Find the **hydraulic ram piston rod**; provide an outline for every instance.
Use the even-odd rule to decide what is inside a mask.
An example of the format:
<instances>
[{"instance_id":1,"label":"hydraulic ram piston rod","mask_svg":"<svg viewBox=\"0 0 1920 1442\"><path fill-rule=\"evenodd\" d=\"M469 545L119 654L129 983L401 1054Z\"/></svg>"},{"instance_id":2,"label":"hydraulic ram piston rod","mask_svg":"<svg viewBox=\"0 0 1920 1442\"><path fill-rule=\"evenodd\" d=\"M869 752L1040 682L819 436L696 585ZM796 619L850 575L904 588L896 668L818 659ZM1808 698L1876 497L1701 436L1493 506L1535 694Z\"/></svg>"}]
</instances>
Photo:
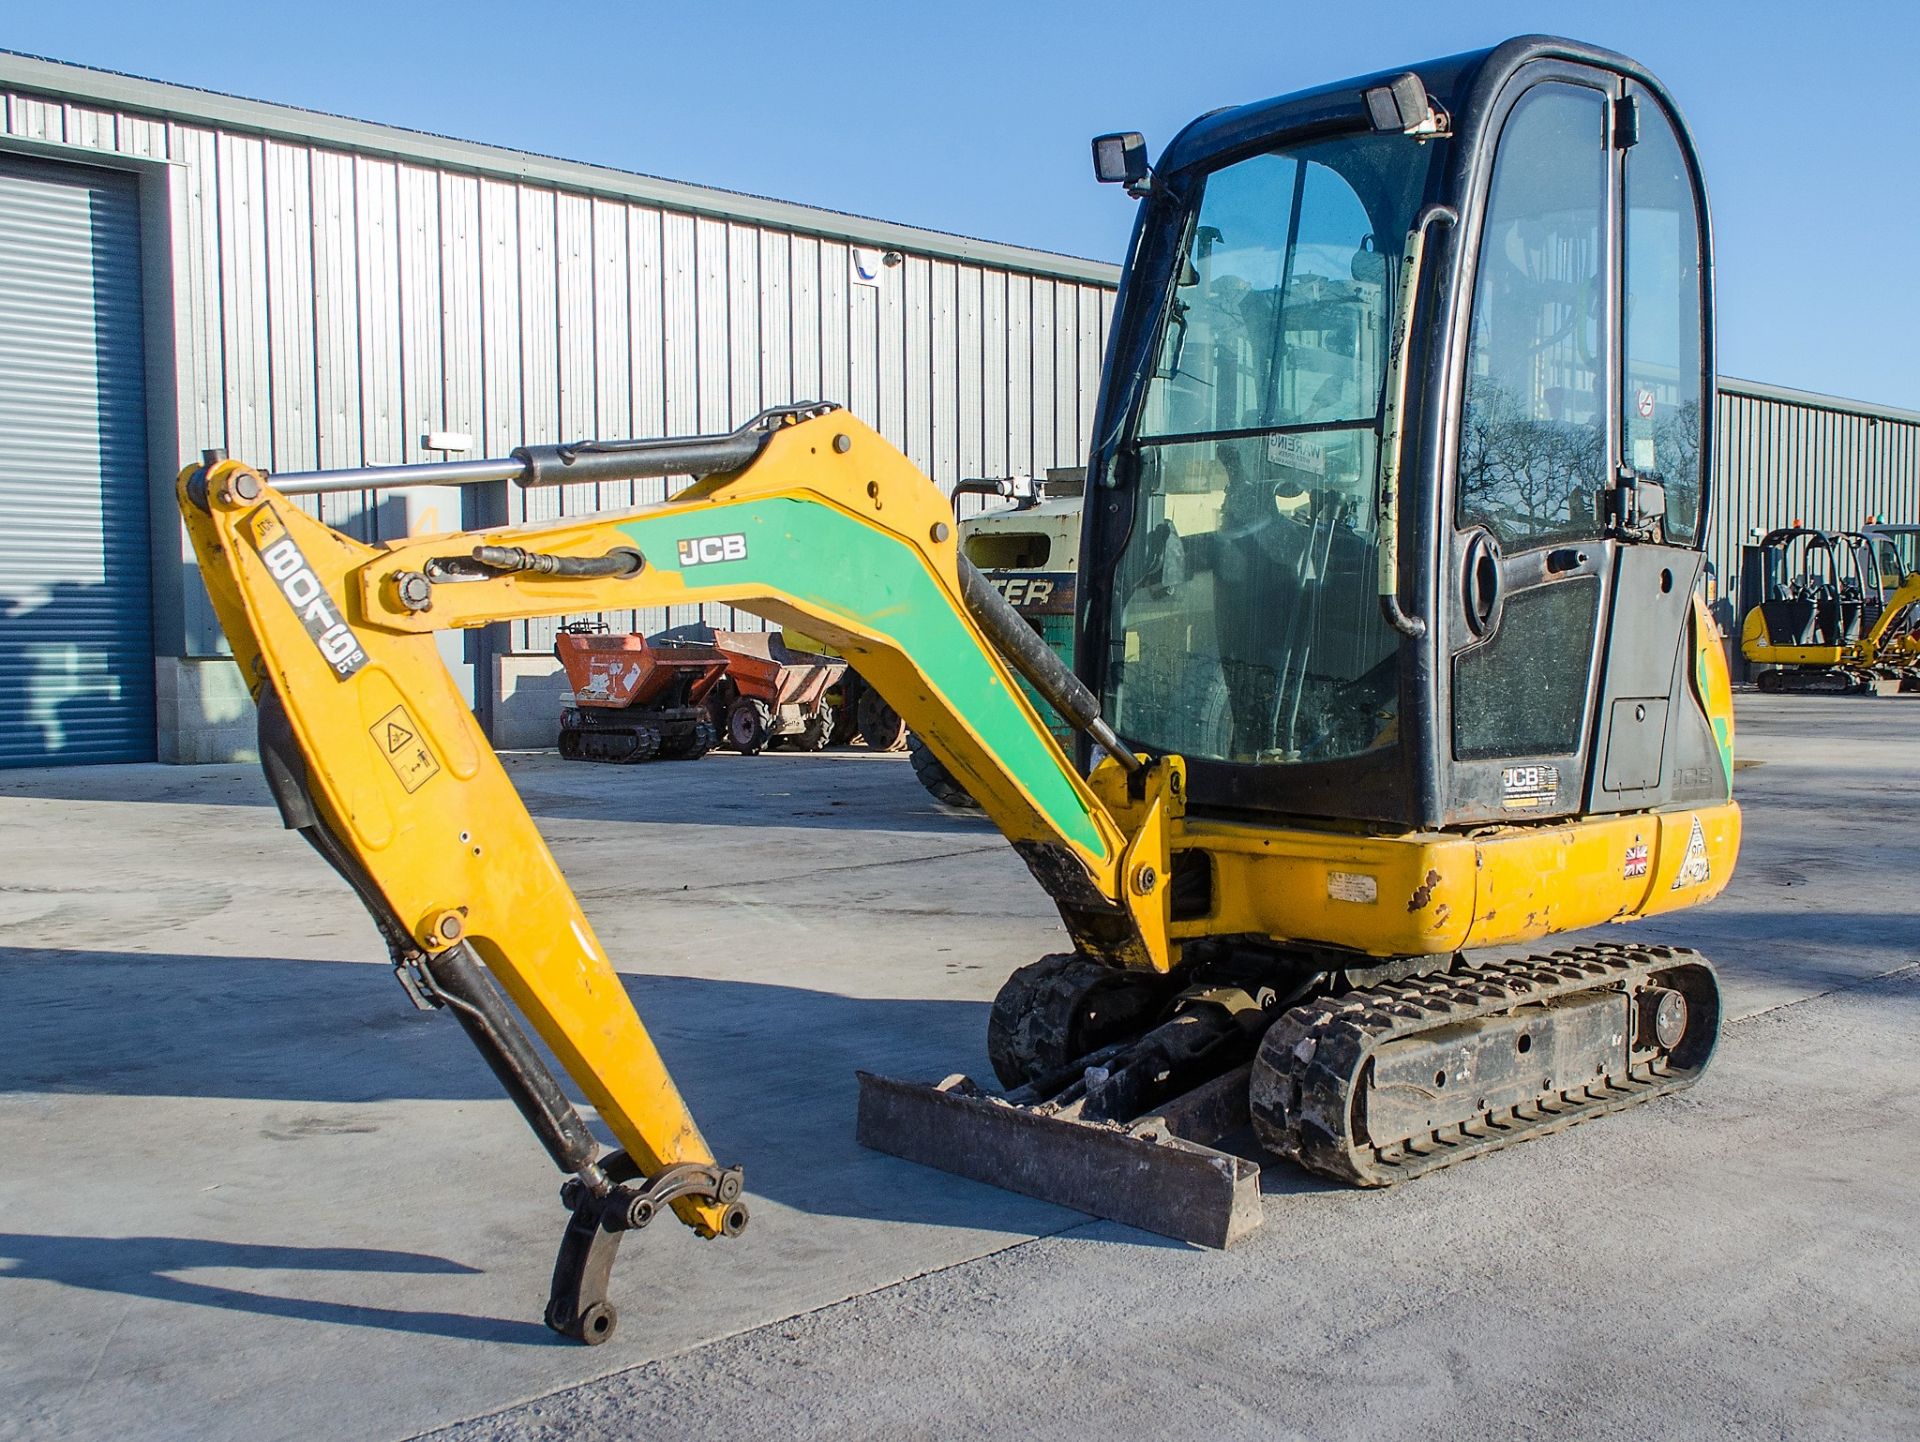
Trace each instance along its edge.
<instances>
[{"instance_id":1,"label":"hydraulic ram piston rod","mask_svg":"<svg viewBox=\"0 0 1920 1442\"><path fill-rule=\"evenodd\" d=\"M430 485L465 485L509 481L526 488L682 475L704 476L737 472L753 462L776 427L834 407L810 402L767 409L734 431L719 435L588 442L520 447L505 458L384 465L272 475L272 485L283 494L303 495Z\"/></svg>"}]
</instances>

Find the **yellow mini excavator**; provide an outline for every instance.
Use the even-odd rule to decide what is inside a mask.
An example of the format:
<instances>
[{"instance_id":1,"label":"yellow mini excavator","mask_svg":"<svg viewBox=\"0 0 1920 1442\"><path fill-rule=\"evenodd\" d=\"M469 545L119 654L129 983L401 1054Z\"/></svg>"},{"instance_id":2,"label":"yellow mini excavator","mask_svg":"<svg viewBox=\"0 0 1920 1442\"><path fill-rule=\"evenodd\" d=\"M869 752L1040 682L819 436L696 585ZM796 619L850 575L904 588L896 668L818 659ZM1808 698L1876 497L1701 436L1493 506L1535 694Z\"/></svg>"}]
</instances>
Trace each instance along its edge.
<instances>
[{"instance_id":1,"label":"yellow mini excavator","mask_svg":"<svg viewBox=\"0 0 1920 1442\"><path fill-rule=\"evenodd\" d=\"M1742 580L1746 607L1740 635L1742 658L1758 669L1754 680L1761 691L1842 694L1889 694L1920 689L1920 572L1900 571L1897 550L1866 533L1822 530L1795 524L1768 532L1757 544L1743 548Z\"/></svg>"},{"instance_id":2,"label":"yellow mini excavator","mask_svg":"<svg viewBox=\"0 0 1920 1442\"><path fill-rule=\"evenodd\" d=\"M1072 948L1016 971L992 1005L987 1048L1002 1088L862 1077L858 1135L870 1145L1199 1242L1223 1246L1258 1221L1257 1165L1212 1143L1248 1122L1265 1148L1349 1184L1385 1185L1690 1085L1709 1063L1720 1021L1715 972L1696 952L1627 942L1525 950L1553 934L1695 906L1727 885L1738 849L1728 676L1696 591L1713 426L1711 255L1702 182L1685 127L1659 83L1623 56L1541 37L1208 115L1188 126L1150 167L1137 134L1095 140L1096 172L1143 199L1117 305L1089 460L1074 672L958 553L948 501L889 442L833 404L781 406L722 436L528 446L503 459L275 477L213 452L180 475L180 505L215 607L258 703L261 760L281 812L357 891L417 1004L453 1010L564 1172L569 1210L546 1320L587 1343L613 1331L607 1279L619 1239L667 1210L706 1237L745 1226L742 1173L711 1155L587 919L441 661L434 632L521 618L727 601L819 639L847 657L981 804L1058 906ZM311 518L301 492L485 481L531 487L675 474L697 478L664 503L633 511L367 546ZM542 1037L615 1139L605 1151L524 1029ZM1077 756L1058 744L1019 677L1075 728Z\"/></svg>"}]
</instances>

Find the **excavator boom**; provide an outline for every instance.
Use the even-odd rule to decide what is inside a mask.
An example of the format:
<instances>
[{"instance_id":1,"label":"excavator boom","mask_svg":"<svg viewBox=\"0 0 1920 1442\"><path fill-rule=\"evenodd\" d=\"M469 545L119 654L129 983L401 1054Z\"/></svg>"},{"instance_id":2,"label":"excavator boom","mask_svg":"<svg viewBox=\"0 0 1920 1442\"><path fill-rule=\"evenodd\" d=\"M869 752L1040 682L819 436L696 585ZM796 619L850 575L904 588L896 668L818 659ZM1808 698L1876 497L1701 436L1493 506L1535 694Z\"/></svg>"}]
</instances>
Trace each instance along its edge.
<instances>
[{"instance_id":1,"label":"excavator boom","mask_svg":"<svg viewBox=\"0 0 1920 1442\"><path fill-rule=\"evenodd\" d=\"M571 1173L576 1219L622 1207L648 1218L663 1204L705 1237L734 1233L746 1224L738 1171L719 1168L563 875L437 654L433 631L523 617L728 600L831 641L942 754L1061 903L1063 919L1083 945L1119 965L1166 971L1171 958L1164 896L1125 881L1130 869L1168 868L1165 825L1123 826L1076 769L1021 691L1005 655L1032 634L957 554L945 500L892 446L837 408L801 407L769 413L730 437L569 453L555 479L660 473L724 461L741 465L648 510L462 537L427 537L388 547L366 546L320 524L256 470L216 457L181 474L182 510L217 612L260 708L261 755L281 811L354 886L382 931L401 977L419 1003L453 1008L560 1166ZM612 1331L603 1277L582 1302L579 1273L601 1231L584 1224L573 1264L564 1253L548 1321L591 1342ZM498 984L591 1101L622 1150L605 1158L487 978ZM1178 777L1178 762L1159 762L1133 786L1144 814ZM443 479L431 466L332 479L335 485ZM1055 661L1048 683L1085 720L1092 703ZM508 465L542 480L534 457ZM1105 767L1146 772L1137 757ZM624 1182L658 1183L643 1197Z\"/></svg>"}]
</instances>

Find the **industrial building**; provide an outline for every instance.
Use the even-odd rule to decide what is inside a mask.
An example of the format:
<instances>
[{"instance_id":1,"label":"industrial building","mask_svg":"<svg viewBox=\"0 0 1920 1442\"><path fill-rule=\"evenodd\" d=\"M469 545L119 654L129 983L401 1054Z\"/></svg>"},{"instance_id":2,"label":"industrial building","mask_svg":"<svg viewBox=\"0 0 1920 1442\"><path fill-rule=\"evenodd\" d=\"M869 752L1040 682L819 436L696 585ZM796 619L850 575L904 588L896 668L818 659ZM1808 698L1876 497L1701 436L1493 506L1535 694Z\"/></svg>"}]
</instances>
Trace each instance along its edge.
<instances>
[{"instance_id":1,"label":"industrial building","mask_svg":"<svg viewBox=\"0 0 1920 1442\"><path fill-rule=\"evenodd\" d=\"M430 432L466 433L482 456L532 441L725 431L770 403L813 397L845 402L940 481L1071 464L1085 453L1115 274L1110 266L21 57L0 58L0 692L0 765L150 759L205 762L251 747L252 709L186 553L172 494L177 467L210 446L276 471L429 459L420 442ZM558 494L433 490L326 499L322 518L367 538L658 500L663 481ZM449 657L495 740L513 740L523 712L553 726L552 621L446 638Z\"/></svg>"},{"instance_id":2,"label":"industrial building","mask_svg":"<svg viewBox=\"0 0 1920 1442\"><path fill-rule=\"evenodd\" d=\"M726 430L768 404L801 397L842 401L940 482L1080 463L1118 274L1108 265L3 53L0 57L0 766L140 760L213 761L249 751L253 713L184 545L172 494L180 461L214 447L275 471L420 460L430 433L465 434L479 456L529 442ZM1920 518L1920 414L1724 379L1709 558L1728 595L1749 533L1797 516L1814 525ZM323 518L366 539L642 503L665 495L663 481L542 492L432 488L321 500ZM496 743L550 737L557 692L550 621L444 637L447 657ZM641 628L693 618L658 614L611 618Z\"/></svg>"}]
</instances>

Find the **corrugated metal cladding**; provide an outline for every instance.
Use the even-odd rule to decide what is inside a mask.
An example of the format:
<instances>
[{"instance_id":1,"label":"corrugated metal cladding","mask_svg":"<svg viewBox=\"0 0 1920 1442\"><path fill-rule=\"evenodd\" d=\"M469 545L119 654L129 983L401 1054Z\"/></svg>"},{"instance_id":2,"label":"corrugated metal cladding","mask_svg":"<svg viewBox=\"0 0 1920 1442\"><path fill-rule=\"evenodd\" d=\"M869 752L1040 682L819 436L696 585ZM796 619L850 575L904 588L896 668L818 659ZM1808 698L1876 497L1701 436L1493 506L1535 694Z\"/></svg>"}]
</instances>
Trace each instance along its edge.
<instances>
[{"instance_id":1,"label":"corrugated metal cladding","mask_svg":"<svg viewBox=\"0 0 1920 1442\"><path fill-rule=\"evenodd\" d=\"M1884 522L1920 522L1920 414L1722 377L1719 395L1717 477L1711 503L1708 556L1720 580L1720 595L1737 603L1740 549L1765 531L1798 520L1812 527L1854 529L1875 517Z\"/></svg>"},{"instance_id":2,"label":"corrugated metal cladding","mask_svg":"<svg viewBox=\"0 0 1920 1442\"><path fill-rule=\"evenodd\" d=\"M415 460L425 431L468 432L484 455L536 441L712 432L733 427L767 405L803 398L842 401L941 482L1079 463L1090 445L1091 407L1112 307L1112 289L1085 281L905 252L862 284L849 241L321 146L96 110L13 93L5 101L9 133L164 157L185 166L184 250L176 254L182 449L223 446L233 455L280 471ZM508 519L537 519L664 498L666 481L508 495ZM397 534L407 506L328 496L322 517L364 536ZM512 651L546 652L555 622L515 624ZM696 607L638 617L641 629L696 619ZM727 624L726 608L709 607L707 620Z\"/></svg>"},{"instance_id":3,"label":"corrugated metal cladding","mask_svg":"<svg viewBox=\"0 0 1920 1442\"><path fill-rule=\"evenodd\" d=\"M155 749L145 410L136 183L123 174L0 157L0 767L152 759Z\"/></svg>"}]
</instances>

